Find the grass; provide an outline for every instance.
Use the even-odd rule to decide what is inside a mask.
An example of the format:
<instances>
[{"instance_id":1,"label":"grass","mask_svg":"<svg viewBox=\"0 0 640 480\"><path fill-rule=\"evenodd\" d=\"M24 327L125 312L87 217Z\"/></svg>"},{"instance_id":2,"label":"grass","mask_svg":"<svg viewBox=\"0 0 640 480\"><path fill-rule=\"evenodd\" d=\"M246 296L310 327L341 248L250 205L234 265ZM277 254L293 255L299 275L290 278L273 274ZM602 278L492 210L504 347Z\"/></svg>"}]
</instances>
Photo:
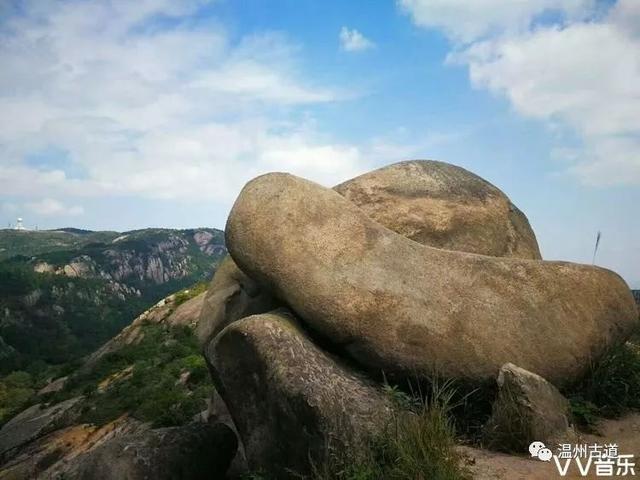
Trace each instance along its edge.
<instances>
[{"instance_id":1,"label":"grass","mask_svg":"<svg viewBox=\"0 0 640 480\"><path fill-rule=\"evenodd\" d=\"M327 480L331 479L350 480L461 480L470 478L470 475L462 465L462 458L455 449L455 427L449 412L453 406L452 401L456 393L450 381L439 385L435 383L427 398L407 394L396 387L387 386L386 390L398 407L398 412L383 434L360 452L342 452L329 448L322 463L313 465L311 480Z\"/></svg>"},{"instance_id":2,"label":"grass","mask_svg":"<svg viewBox=\"0 0 640 480\"><path fill-rule=\"evenodd\" d=\"M566 394L570 401L573 415L578 424L587 429L592 429L596 422L598 417L615 418L628 411L640 409L640 344L634 340L625 344L614 346L600 362L592 364L588 373L580 383L576 385Z\"/></svg>"}]
</instances>

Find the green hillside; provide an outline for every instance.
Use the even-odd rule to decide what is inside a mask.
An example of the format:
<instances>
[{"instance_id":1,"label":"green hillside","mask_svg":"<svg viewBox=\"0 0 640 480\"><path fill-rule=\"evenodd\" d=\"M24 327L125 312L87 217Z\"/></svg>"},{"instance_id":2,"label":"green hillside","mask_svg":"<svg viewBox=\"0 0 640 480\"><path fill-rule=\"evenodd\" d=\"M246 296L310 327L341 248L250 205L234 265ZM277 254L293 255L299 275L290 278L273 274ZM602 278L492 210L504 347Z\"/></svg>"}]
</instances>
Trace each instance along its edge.
<instances>
[{"instance_id":1,"label":"green hillside","mask_svg":"<svg viewBox=\"0 0 640 480\"><path fill-rule=\"evenodd\" d=\"M210 278L215 266L225 253L223 232L213 229L170 230L166 229L148 229L129 232L93 232L69 230L24 232L9 230L0 230L0 376L19 369L32 373L62 367L91 352L118 332L134 318L166 295L198 282Z\"/></svg>"},{"instance_id":2,"label":"green hillside","mask_svg":"<svg viewBox=\"0 0 640 480\"><path fill-rule=\"evenodd\" d=\"M120 233L107 231L95 232L77 229L44 230L38 231L21 231L3 228L0 232L0 261L18 255L31 256L61 250L73 251L95 242L109 242L118 237Z\"/></svg>"}]
</instances>

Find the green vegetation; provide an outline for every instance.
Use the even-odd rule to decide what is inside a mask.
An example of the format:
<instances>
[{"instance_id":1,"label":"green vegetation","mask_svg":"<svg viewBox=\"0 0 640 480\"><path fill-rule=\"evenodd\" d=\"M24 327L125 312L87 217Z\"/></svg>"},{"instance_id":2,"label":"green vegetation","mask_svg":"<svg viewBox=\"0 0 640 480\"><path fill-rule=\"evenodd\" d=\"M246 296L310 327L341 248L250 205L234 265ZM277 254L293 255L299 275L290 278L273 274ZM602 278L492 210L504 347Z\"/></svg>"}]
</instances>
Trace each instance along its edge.
<instances>
[{"instance_id":1,"label":"green vegetation","mask_svg":"<svg viewBox=\"0 0 640 480\"><path fill-rule=\"evenodd\" d=\"M396 402L401 412L395 416L383 435L379 438L356 459L343 449L329 449L322 464L314 466L311 479L316 480L341 479L346 480L380 480L385 479L396 480L456 480L467 479L471 476L462 465L462 458L455 450L455 429L450 413L456 393L450 382L439 385L434 383L431 394L426 398L409 395L394 387L387 387L387 391Z\"/></svg>"},{"instance_id":2,"label":"green vegetation","mask_svg":"<svg viewBox=\"0 0 640 480\"><path fill-rule=\"evenodd\" d=\"M60 365L77 359L91 352L119 331L158 299L155 294L138 297L123 298L114 294L107 281L93 278L72 278L46 273L36 273L28 266L18 260L13 259L0 263L0 374L29 369L32 364Z\"/></svg>"},{"instance_id":3,"label":"green vegetation","mask_svg":"<svg viewBox=\"0 0 640 480\"><path fill-rule=\"evenodd\" d=\"M174 302L176 307L197 296L206 291L210 282L205 281L201 281L186 289L181 290L176 294Z\"/></svg>"},{"instance_id":4,"label":"green vegetation","mask_svg":"<svg viewBox=\"0 0 640 480\"><path fill-rule=\"evenodd\" d=\"M143 338L138 343L126 345L119 350L105 356L87 373L71 378L63 390L50 396L47 400L57 402L80 395L85 396L81 421L101 425L109 422L126 413L142 421L152 423L154 427L175 426L187 423L192 417L206 408L206 399L210 396L212 387L206 366L193 333L188 327L178 327L154 324L147 324L142 327Z\"/></svg>"},{"instance_id":5,"label":"green vegetation","mask_svg":"<svg viewBox=\"0 0 640 480\"><path fill-rule=\"evenodd\" d=\"M30 231L0 230L0 376L16 370L30 370L31 364L61 365L74 361L91 352L117 333L142 312L166 296L197 282L206 282L223 253L223 232L213 229L183 230L153 229L138 230L122 234L115 232L93 232L74 229L65 229L58 231ZM70 277L59 272L78 257L87 266L82 275ZM51 273L34 271L35 264L48 264ZM193 293L179 295L182 301ZM201 244L203 240L209 250L205 252ZM150 272L152 264L157 268Z\"/></svg>"},{"instance_id":6,"label":"green vegetation","mask_svg":"<svg viewBox=\"0 0 640 480\"><path fill-rule=\"evenodd\" d=\"M74 372L84 356L92 352L119 332L141 313L171 293L196 284L178 294L178 304L203 290L216 265L225 253L223 232L213 229L182 230L148 229L122 233L63 229L56 231L26 231L0 230L0 425L29 405L44 400L35 395L49 380ZM114 412L124 411L126 401L135 406L137 417L163 424L174 424L200 407L205 387L198 391L204 365L197 350L183 336L170 334L161 341L169 344L147 345L147 359L138 365L131 357L128 365L136 364L132 375L98 397L92 397L95 419L110 418L109 409ZM80 276L68 276L61 271L76 258L84 265ZM187 385L174 385L176 368L191 372ZM161 368L155 368L154 352L158 352L164 361ZM140 393L138 399L131 399L127 391ZM47 263L47 267L35 271L35 265ZM143 354L139 353L125 351L122 356ZM159 409L166 409L161 419Z\"/></svg>"},{"instance_id":7,"label":"green vegetation","mask_svg":"<svg viewBox=\"0 0 640 480\"><path fill-rule=\"evenodd\" d=\"M640 409L640 345L635 340L625 344L616 346L597 364L592 365L589 372L582 381L567 394L570 400L573 414L577 422L588 429L593 427L599 417L616 417L630 410Z\"/></svg>"},{"instance_id":8,"label":"green vegetation","mask_svg":"<svg viewBox=\"0 0 640 480\"><path fill-rule=\"evenodd\" d=\"M99 242L107 243L121 235L116 232L93 232L75 229L67 229L39 231L20 231L8 229L0 230L0 261L17 255L30 256L61 250L76 250L88 244Z\"/></svg>"},{"instance_id":9,"label":"green vegetation","mask_svg":"<svg viewBox=\"0 0 640 480\"><path fill-rule=\"evenodd\" d=\"M20 411L33 399L35 392L32 376L26 372L17 371L6 376L0 380L0 426L7 419L11 417Z\"/></svg>"}]
</instances>

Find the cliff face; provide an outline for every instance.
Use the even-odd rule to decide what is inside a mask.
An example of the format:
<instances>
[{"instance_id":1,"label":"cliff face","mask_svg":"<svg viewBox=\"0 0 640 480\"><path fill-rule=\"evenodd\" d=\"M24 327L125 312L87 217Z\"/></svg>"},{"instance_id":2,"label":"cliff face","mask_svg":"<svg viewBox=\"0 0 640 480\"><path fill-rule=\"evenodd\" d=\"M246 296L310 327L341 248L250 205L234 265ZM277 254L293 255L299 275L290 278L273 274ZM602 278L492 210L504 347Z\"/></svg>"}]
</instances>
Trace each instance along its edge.
<instances>
[{"instance_id":1,"label":"cliff face","mask_svg":"<svg viewBox=\"0 0 640 480\"><path fill-rule=\"evenodd\" d=\"M209 278L213 269L226 253L223 232L213 229L170 230L166 229L146 229L128 232L46 231L18 232L6 230L0 232L0 374L27 369L36 361L57 365L77 359L93 350L124 327L135 317L168 294Z\"/></svg>"},{"instance_id":2,"label":"cliff face","mask_svg":"<svg viewBox=\"0 0 640 480\"><path fill-rule=\"evenodd\" d=\"M154 285L158 285L193 275L208 263L210 258L218 258L226 252L222 232L213 229L183 230L148 229L121 234L108 241L89 242L77 249L41 253L31 256L29 262L37 273L50 273L72 277L104 279L108 281L135 285L147 283ZM35 236L39 232L30 232Z\"/></svg>"}]
</instances>

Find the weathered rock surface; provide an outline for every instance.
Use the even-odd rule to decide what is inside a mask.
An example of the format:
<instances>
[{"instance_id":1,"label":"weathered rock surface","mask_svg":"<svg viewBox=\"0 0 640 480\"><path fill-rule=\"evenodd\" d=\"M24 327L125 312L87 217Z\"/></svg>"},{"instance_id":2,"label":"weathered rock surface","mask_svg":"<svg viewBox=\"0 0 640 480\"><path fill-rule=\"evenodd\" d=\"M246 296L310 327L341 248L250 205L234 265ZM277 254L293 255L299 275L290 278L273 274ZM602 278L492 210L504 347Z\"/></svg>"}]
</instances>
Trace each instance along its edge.
<instances>
[{"instance_id":1,"label":"weathered rock surface","mask_svg":"<svg viewBox=\"0 0 640 480\"><path fill-rule=\"evenodd\" d=\"M414 160L393 164L365 174L334 187L336 191L362 209L367 216L384 226L417 242L434 247L494 256L540 259L540 252L535 235L526 217L508 198L502 191L478 176L460 167L437 161Z\"/></svg>"},{"instance_id":2,"label":"weathered rock surface","mask_svg":"<svg viewBox=\"0 0 640 480\"><path fill-rule=\"evenodd\" d=\"M315 345L301 329L295 319L283 309L266 314L251 316L233 323L224 329L207 347L205 354L210 364L215 385L229 409L241 438L250 468L254 470L264 469L278 478L287 478L293 472L303 473L308 471L310 457L316 461L321 461L327 441L331 446L349 448L369 439L385 426L391 413L391 403L384 393L367 380Z\"/></svg>"},{"instance_id":3,"label":"weathered rock surface","mask_svg":"<svg viewBox=\"0 0 640 480\"><path fill-rule=\"evenodd\" d=\"M38 396L42 396L43 395L57 392L63 389L65 385L68 380L68 376L65 376L58 378L51 381L37 392Z\"/></svg>"},{"instance_id":4,"label":"weathered rock surface","mask_svg":"<svg viewBox=\"0 0 640 480\"><path fill-rule=\"evenodd\" d=\"M509 363L501 368L497 379L498 387L498 395L493 407L493 413L485 428L485 435L490 445L516 452L526 452L529 445L535 441L540 441L548 445L554 445L560 442L574 444L577 437L570 424L570 409L568 400L552 385L540 376Z\"/></svg>"},{"instance_id":5,"label":"weathered rock surface","mask_svg":"<svg viewBox=\"0 0 640 480\"><path fill-rule=\"evenodd\" d=\"M235 453L237 441L235 435L227 426L220 424L211 426L204 424L192 424L182 427L164 428L127 436L121 436L113 439L85 454L77 457L60 478L68 479L141 480L151 479L164 480L182 479L186 480L223 479L227 468Z\"/></svg>"},{"instance_id":6,"label":"weathered rock surface","mask_svg":"<svg viewBox=\"0 0 640 480\"><path fill-rule=\"evenodd\" d=\"M130 417L124 416L99 427L93 425L83 424L75 425L53 431L19 448L16 455L12 456L8 461L0 466L0 480L13 480L52 479L63 478L74 458L91 450L117 436L142 432L149 430L149 426Z\"/></svg>"},{"instance_id":7,"label":"weathered rock surface","mask_svg":"<svg viewBox=\"0 0 640 480\"><path fill-rule=\"evenodd\" d=\"M397 163L357 177L334 187L336 191L363 210L369 217L384 226L410 239L429 246L495 256L541 259L536 237L525 215L513 205L503 192L476 175L460 167L437 161L416 160ZM249 315L267 312L277 307L276 301L238 268L228 255L218 269L209 287L197 331L199 339L203 346L228 324Z\"/></svg>"},{"instance_id":8,"label":"weathered rock surface","mask_svg":"<svg viewBox=\"0 0 640 480\"><path fill-rule=\"evenodd\" d=\"M592 360L596 360L613 344L627 338L638 321L637 310L628 286L617 274L601 268L564 262L549 262L485 256L433 248L419 244L393 232L368 218L364 212L334 191L288 174L267 174L247 183L236 202L227 222L226 243L235 262L248 275L292 307L305 323L362 365L404 375L434 374L478 380L494 379L502 365L511 362L540 375L559 386L579 378Z\"/></svg>"},{"instance_id":9,"label":"weathered rock surface","mask_svg":"<svg viewBox=\"0 0 640 480\"><path fill-rule=\"evenodd\" d=\"M239 269L231 257L227 255L216 271L206 294L196 330L196 334L201 344L205 345L229 324L235 321L250 315L267 312L277 307L278 303L274 298L263 290L250 278Z\"/></svg>"},{"instance_id":10,"label":"weathered rock surface","mask_svg":"<svg viewBox=\"0 0 640 480\"><path fill-rule=\"evenodd\" d=\"M84 397L76 397L51 406L37 404L23 411L4 425L0 431L0 465L10 455L11 451L56 429L65 427L75 421L80 412L78 407Z\"/></svg>"}]
</instances>

